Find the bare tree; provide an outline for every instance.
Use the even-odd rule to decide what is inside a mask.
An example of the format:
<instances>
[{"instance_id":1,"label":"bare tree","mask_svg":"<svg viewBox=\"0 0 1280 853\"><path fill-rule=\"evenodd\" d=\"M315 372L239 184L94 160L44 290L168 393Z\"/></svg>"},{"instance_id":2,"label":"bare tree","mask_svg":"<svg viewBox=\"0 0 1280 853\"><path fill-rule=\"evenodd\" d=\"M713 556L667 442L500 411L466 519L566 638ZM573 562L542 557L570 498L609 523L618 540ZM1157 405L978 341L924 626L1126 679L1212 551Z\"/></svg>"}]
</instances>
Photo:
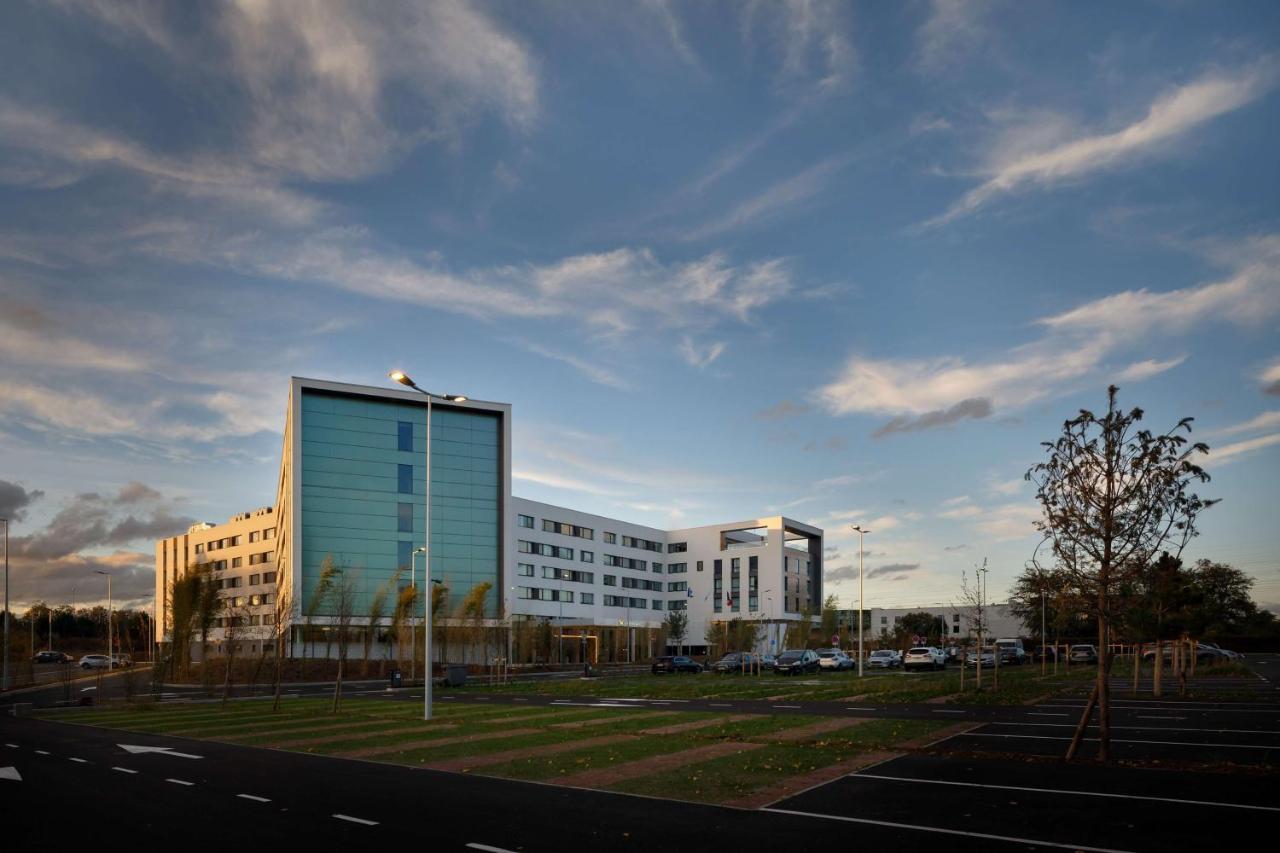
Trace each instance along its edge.
<instances>
[{"instance_id":1,"label":"bare tree","mask_svg":"<svg viewBox=\"0 0 1280 853\"><path fill-rule=\"evenodd\" d=\"M277 576L272 613L262 618L271 618L271 628L269 636L273 644L275 662L273 682L273 711L278 711L282 693L283 669L287 648L285 631L292 611L290 587L285 584L283 571L277 570Z\"/></svg>"},{"instance_id":2,"label":"bare tree","mask_svg":"<svg viewBox=\"0 0 1280 853\"><path fill-rule=\"evenodd\" d=\"M221 616L225 603L220 593L220 582L213 577L211 570L204 566L198 566L196 572L195 624L201 639L201 680L207 692L212 690L212 672L209 666L208 655L208 635Z\"/></svg>"},{"instance_id":3,"label":"bare tree","mask_svg":"<svg viewBox=\"0 0 1280 853\"><path fill-rule=\"evenodd\" d=\"M233 679L233 672L236 656L248 625L248 611L242 598L228 599L223 609L222 623L223 627L223 636L227 651L225 658L226 671L225 672L221 704L224 708L230 696Z\"/></svg>"},{"instance_id":4,"label":"bare tree","mask_svg":"<svg viewBox=\"0 0 1280 853\"><path fill-rule=\"evenodd\" d=\"M311 640L311 632L314 618L320 611L324 607L335 579L339 571L334 562L332 555L326 555L321 564L321 570L310 600L304 612L304 628L302 662L302 670L305 677L308 644Z\"/></svg>"},{"instance_id":5,"label":"bare tree","mask_svg":"<svg viewBox=\"0 0 1280 853\"><path fill-rule=\"evenodd\" d=\"M961 616L966 626L966 633L977 638L975 688L980 692L982 688L982 665L983 637L987 634L989 617L984 600L982 584L975 574L975 580L970 583L966 571L962 576L962 580L959 605L953 604L961 612ZM962 682L967 661L962 658L961 663Z\"/></svg>"},{"instance_id":6,"label":"bare tree","mask_svg":"<svg viewBox=\"0 0 1280 853\"><path fill-rule=\"evenodd\" d=\"M345 664L347 660L357 596L357 582L351 570L341 569L333 583L329 595L332 614L336 622L335 626L338 646L338 662L333 701L332 712L336 713L339 707Z\"/></svg>"},{"instance_id":7,"label":"bare tree","mask_svg":"<svg viewBox=\"0 0 1280 853\"><path fill-rule=\"evenodd\" d=\"M403 569L396 571L388 581L379 587L371 598L368 616L368 627L364 635L363 650L363 675L367 678L369 674L369 661L372 645L376 638L378 628L386 612L388 597L394 592L398 592L399 584L403 574Z\"/></svg>"},{"instance_id":8,"label":"bare tree","mask_svg":"<svg viewBox=\"0 0 1280 853\"><path fill-rule=\"evenodd\" d=\"M1098 710L1099 760L1109 761L1111 732L1109 682L1112 658L1109 648L1113 620L1119 615L1121 603L1112 593L1129 579L1126 575L1150 564L1157 553L1164 549L1177 556L1196 533L1195 523L1200 512L1212 504L1191 491L1193 483L1208 481L1208 476L1192 459L1209 448L1201 442L1190 446L1181 432L1190 432L1192 419L1187 417L1161 435L1139 428L1143 410L1120 411L1117 404L1117 386L1108 388L1108 409L1101 417L1085 409L1064 424L1061 437L1044 445L1049 458L1028 470L1026 478L1036 484L1043 517L1036 524L1055 559L1097 621L1099 659L1096 684L1067 753L1068 761L1075 755L1095 706Z\"/></svg>"}]
</instances>

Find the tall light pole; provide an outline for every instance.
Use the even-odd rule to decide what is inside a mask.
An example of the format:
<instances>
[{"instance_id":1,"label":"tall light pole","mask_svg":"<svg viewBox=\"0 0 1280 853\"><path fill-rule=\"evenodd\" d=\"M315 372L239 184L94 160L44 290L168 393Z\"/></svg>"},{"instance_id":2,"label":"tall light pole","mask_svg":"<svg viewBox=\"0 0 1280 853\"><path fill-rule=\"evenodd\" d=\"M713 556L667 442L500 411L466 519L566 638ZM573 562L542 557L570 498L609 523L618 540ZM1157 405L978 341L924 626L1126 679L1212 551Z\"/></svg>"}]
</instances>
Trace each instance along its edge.
<instances>
[{"instance_id":1,"label":"tall light pole","mask_svg":"<svg viewBox=\"0 0 1280 853\"><path fill-rule=\"evenodd\" d=\"M435 399L451 402L464 402L468 397L461 395L437 395L423 389L402 371L394 370L387 374L392 380L415 390L427 397L425 487L424 574L424 588L430 591L430 558L431 476L431 438L432 404ZM426 658L426 670L424 674L424 720L430 720L432 716L432 675L430 663L431 623L430 607L426 607L424 650Z\"/></svg>"},{"instance_id":2,"label":"tall light pole","mask_svg":"<svg viewBox=\"0 0 1280 853\"><path fill-rule=\"evenodd\" d=\"M559 665L563 668L563 603L564 599L563 574L564 569L556 568L557 579L559 583L558 594L559 613L557 625L559 642L558 659Z\"/></svg>"},{"instance_id":3,"label":"tall light pole","mask_svg":"<svg viewBox=\"0 0 1280 853\"><path fill-rule=\"evenodd\" d=\"M852 530L858 533L859 537L859 586L858 609L858 677L863 677L864 639L864 605L863 592L864 574L863 570L864 560L864 535L871 532L860 525L852 525Z\"/></svg>"},{"instance_id":4,"label":"tall light pole","mask_svg":"<svg viewBox=\"0 0 1280 853\"><path fill-rule=\"evenodd\" d=\"M10 605L9 596L9 519L0 519L4 524L5 528L4 543L4 566L5 580L4 603L3 650L3 674L0 680L0 689L6 690L10 687L9 670L9 621L10 617L9 610Z\"/></svg>"},{"instance_id":5,"label":"tall light pole","mask_svg":"<svg viewBox=\"0 0 1280 853\"><path fill-rule=\"evenodd\" d=\"M416 614L411 617L411 684L416 678L416 626L414 622ZM425 547L418 547L411 552L411 589L416 590L415 579L416 557L419 553L426 554L427 550ZM425 671L430 672L429 659L424 662ZM427 602L424 607L429 611L430 606ZM424 589L426 583L424 574ZM428 596L430 591L426 589ZM424 652L426 647L424 644Z\"/></svg>"},{"instance_id":6,"label":"tall light pole","mask_svg":"<svg viewBox=\"0 0 1280 853\"><path fill-rule=\"evenodd\" d=\"M108 661L107 666L109 673L113 666L112 618L113 612L112 585L112 579L110 571L100 570L93 570L98 574L107 576L108 582L108 622L107 653Z\"/></svg>"}]
</instances>

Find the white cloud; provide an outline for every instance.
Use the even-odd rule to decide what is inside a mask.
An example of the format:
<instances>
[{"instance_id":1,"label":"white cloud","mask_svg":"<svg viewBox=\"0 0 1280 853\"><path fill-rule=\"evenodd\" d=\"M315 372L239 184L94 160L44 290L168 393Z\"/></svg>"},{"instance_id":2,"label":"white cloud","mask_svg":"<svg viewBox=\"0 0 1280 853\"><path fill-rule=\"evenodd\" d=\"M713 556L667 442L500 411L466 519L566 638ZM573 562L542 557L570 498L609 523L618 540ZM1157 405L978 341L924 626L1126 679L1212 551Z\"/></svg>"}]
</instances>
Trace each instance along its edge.
<instances>
[{"instance_id":1,"label":"white cloud","mask_svg":"<svg viewBox=\"0 0 1280 853\"><path fill-rule=\"evenodd\" d=\"M526 342L522 345L530 351L541 356L562 362L569 365L580 372L594 383L623 390L629 389L629 384L610 370L593 361L589 361L569 354L556 351L532 342Z\"/></svg>"},{"instance_id":2,"label":"white cloud","mask_svg":"<svg viewBox=\"0 0 1280 853\"><path fill-rule=\"evenodd\" d=\"M927 226L941 225L974 212L999 196L1037 187L1045 188L1123 164L1146 154L1212 119L1241 108L1269 91L1274 81L1271 67L1265 63L1231 72L1210 72L1155 99L1142 118L1110 133L1076 135L1073 139L1011 156L997 157L984 169L990 177L982 184L968 192L944 213L927 222ZM996 151L1007 150L1003 142L997 141L991 148ZM1029 128L1018 128L1016 132L1025 135ZM1052 137L1060 134L1056 125Z\"/></svg>"},{"instance_id":3,"label":"white cloud","mask_svg":"<svg viewBox=\"0 0 1280 853\"><path fill-rule=\"evenodd\" d=\"M1280 411L1273 410L1261 414L1245 422L1217 430L1218 434L1235 434L1262 430L1280 427Z\"/></svg>"},{"instance_id":4,"label":"white cloud","mask_svg":"<svg viewBox=\"0 0 1280 853\"><path fill-rule=\"evenodd\" d=\"M823 95L847 89L857 69L857 57L847 34L846 5L835 0L782 0L782 2L752 2L744 6L743 33L749 43L757 27L757 20L762 18L766 46L777 58L780 65L778 84L784 87L800 86Z\"/></svg>"},{"instance_id":5,"label":"white cloud","mask_svg":"<svg viewBox=\"0 0 1280 853\"><path fill-rule=\"evenodd\" d=\"M136 354L117 348L99 345L86 340L83 331L73 335L54 325L54 321L42 313L15 303L10 296L5 311L0 312L0 355L11 364L25 363L42 367L59 367L117 372L137 372L146 369L147 361Z\"/></svg>"},{"instance_id":6,"label":"white cloud","mask_svg":"<svg viewBox=\"0 0 1280 853\"><path fill-rule=\"evenodd\" d=\"M724 351L726 346L725 342L714 342L700 348L691 338L685 336L680 342L678 349L682 357L690 365L700 369L709 365L719 358Z\"/></svg>"},{"instance_id":7,"label":"white cloud","mask_svg":"<svg viewBox=\"0 0 1280 853\"><path fill-rule=\"evenodd\" d=\"M969 503L971 499L969 495L966 494L947 499L942 501L941 505L945 507L954 507Z\"/></svg>"},{"instance_id":8,"label":"white cloud","mask_svg":"<svg viewBox=\"0 0 1280 853\"><path fill-rule=\"evenodd\" d=\"M761 221L766 221L802 204L829 187L832 176L849 164L850 158L848 154L834 156L821 161L775 183L756 195L739 203L727 213L681 233L684 240L699 240L714 236Z\"/></svg>"},{"instance_id":9,"label":"white cloud","mask_svg":"<svg viewBox=\"0 0 1280 853\"><path fill-rule=\"evenodd\" d=\"M939 513L939 517L950 519L959 519L968 518L980 515L984 512L980 507L972 505L967 505L958 507Z\"/></svg>"},{"instance_id":10,"label":"white cloud","mask_svg":"<svg viewBox=\"0 0 1280 853\"><path fill-rule=\"evenodd\" d=\"M579 478L569 477L559 473L540 470L522 466L512 469L512 476L513 480L533 483L553 488L584 493L598 496L615 497L623 493Z\"/></svg>"},{"instance_id":11,"label":"white cloud","mask_svg":"<svg viewBox=\"0 0 1280 853\"><path fill-rule=\"evenodd\" d=\"M1208 322L1221 321L1256 327L1266 323L1280 308L1280 237L1269 235L1235 245L1235 271L1223 280L1161 293L1144 289L1126 291L1085 303L1071 310L1035 321L1045 333L1038 339L976 363L952 355L929 359L874 359L853 355L833 381L815 391L817 399L833 414L870 413L899 417L928 415L947 411L966 401L989 400L996 410L1016 408L1059 393L1076 382L1102 374L1103 361L1112 355L1144 346L1148 340L1186 331ZM1130 377L1174 366L1165 361L1130 365Z\"/></svg>"},{"instance_id":12,"label":"white cloud","mask_svg":"<svg viewBox=\"0 0 1280 853\"><path fill-rule=\"evenodd\" d=\"M1216 448L1211 447L1208 456L1208 464L1225 461L1253 451L1280 444L1280 433L1268 435L1246 440Z\"/></svg>"},{"instance_id":13,"label":"white cloud","mask_svg":"<svg viewBox=\"0 0 1280 853\"><path fill-rule=\"evenodd\" d=\"M1013 540L1038 535L1032 524L1042 517L1041 507L1033 503L1017 503L999 506L984 511L981 520L974 524L975 528L987 536L998 541Z\"/></svg>"},{"instance_id":14,"label":"white cloud","mask_svg":"<svg viewBox=\"0 0 1280 853\"><path fill-rule=\"evenodd\" d=\"M987 36L984 19L994 4L985 0L931 0L929 16L917 30L916 63L922 71L932 74L940 73L959 63L973 53Z\"/></svg>"},{"instance_id":15,"label":"white cloud","mask_svg":"<svg viewBox=\"0 0 1280 853\"><path fill-rule=\"evenodd\" d=\"M1263 385L1263 392L1270 395L1280 395L1280 359L1265 368L1259 373L1259 378Z\"/></svg>"},{"instance_id":16,"label":"white cloud","mask_svg":"<svg viewBox=\"0 0 1280 853\"><path fill-rule=\"evenodd\" d=\"M1140 381L1162 373L1179 365L1185 361L1187 355L1183 355L1164 361L1149 359L1132 363L1116 375L1116 380L1121 382Z\"/></svg>"}]
</instances>

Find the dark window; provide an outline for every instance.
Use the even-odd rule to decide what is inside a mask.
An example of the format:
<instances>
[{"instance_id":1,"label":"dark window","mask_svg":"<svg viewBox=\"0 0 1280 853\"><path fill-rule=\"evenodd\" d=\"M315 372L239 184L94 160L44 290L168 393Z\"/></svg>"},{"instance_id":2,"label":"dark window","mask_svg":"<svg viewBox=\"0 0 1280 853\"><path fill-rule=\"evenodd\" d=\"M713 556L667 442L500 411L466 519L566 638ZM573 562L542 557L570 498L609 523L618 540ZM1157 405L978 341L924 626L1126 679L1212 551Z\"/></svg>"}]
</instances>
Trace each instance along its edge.
<instances>
[{"instance_id":1,"label":"dark window","mask_svg":"<svg viewBox=\"0 0 1280 853\"><path fill-rule=\"evenodd\" d=\"M413 490L413 466L408 464L397 464L398 482L398 492L404 494L411 494Z\"/></svg>"},{"instance_id":2,"label":"dark window","mask_svg":"<svg viewBox=\"0 0 1280 853\"><path fill-rule=\"evenodd\" d=\"M398 550L397 564L400 569L409 570L412 558L413 542L401 540L397 542Z\"/></svg>"},{"instance_id":3,"label":"dark window","mask_svg":"<svg viewBox=\"0 0 1280 853\"><path fill-rule=\"evenodd\" d=\"M398 503L398 532L413 532L413 505L409 503Z\"/></svg>"},{"instance_id":4,"label":"dark window","mask_svg":"<svg viewBox=\"0 0 1280 853\"><path fill-rule=\"evenodd\" d=\"M398 424L398 451L413 451L413 431L411 422L400 421Z\"/></svg>"}]
</instances>

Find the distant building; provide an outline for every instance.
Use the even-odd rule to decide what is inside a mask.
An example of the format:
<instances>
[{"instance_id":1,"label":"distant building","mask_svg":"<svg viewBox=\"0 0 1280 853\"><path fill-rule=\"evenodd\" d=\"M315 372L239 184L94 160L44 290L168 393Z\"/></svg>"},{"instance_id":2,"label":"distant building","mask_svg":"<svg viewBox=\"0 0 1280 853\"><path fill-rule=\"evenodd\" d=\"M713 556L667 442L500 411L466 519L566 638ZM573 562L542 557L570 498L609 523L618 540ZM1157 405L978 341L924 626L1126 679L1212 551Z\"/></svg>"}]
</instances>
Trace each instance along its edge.
<instances>
[{"instance_id":1,"label":"distant building","mask_svg":"<svg viewBox=\"0 0 1280 853\"><path fill-rule=\"evenodd\" d=\"M864 643L878 641L883 632L893 633L905 615L912 613L927 612L942 620L946 628L946 637L949 642L975 642L976 638L971 622L972 609L964 607L930 605L904 608L868 608L864 617L866 628ZM984 607L984 620L988 628L984 633L984 640L999 638L1016 638L1028 636L1021 620L1010 612L1007 603L995 603ZM856 642L857 609L839 611L839 622L842 634L848 629Z\"/></svg>"}]
</instances>

